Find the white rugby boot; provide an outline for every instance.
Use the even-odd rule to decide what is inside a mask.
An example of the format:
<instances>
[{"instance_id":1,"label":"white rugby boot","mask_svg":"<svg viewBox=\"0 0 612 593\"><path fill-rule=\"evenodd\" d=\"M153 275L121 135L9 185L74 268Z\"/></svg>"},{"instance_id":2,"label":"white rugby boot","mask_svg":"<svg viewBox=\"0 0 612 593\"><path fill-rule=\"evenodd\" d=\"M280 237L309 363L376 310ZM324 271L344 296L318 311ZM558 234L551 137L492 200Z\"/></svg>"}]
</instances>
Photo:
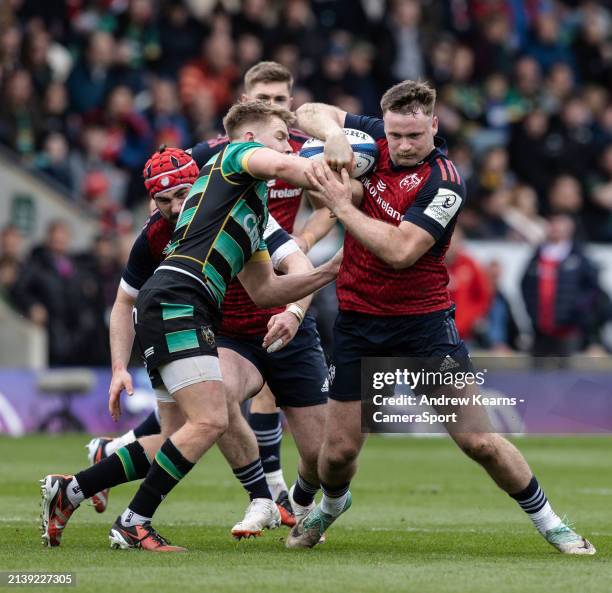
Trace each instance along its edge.
<instances>
[{"instance_id":1,"label":"white rugby boot","mask_svg":"<svg viewBox=\"0 0 612 593\"><path fill-rule=\"evenodd\" d=\"M281 523L281 518L280 513L275 502L270 499L264 498L257 498L251 501L247 508L243 519L232 528L231 533L234 538L239 540L243 538L256 537L261 536L264 529L274 529L279 527Z\"/></svg>"}]
</instances>

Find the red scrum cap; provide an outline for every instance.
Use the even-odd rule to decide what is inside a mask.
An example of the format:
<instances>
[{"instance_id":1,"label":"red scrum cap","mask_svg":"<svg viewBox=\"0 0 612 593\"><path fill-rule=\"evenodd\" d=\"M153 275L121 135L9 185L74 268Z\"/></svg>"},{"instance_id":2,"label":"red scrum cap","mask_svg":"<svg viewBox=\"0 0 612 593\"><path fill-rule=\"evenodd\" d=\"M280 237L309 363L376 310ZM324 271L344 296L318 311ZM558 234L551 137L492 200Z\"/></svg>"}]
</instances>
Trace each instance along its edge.
<instances>
[{"instance_id":1,"label":"red scrum cap","mask_svg":"<svg viewBox=\"0 0 612 593\"><path fill-rule=\"evenodd\" d=\"M189 186L195 182L199 174L198 167L191 155L178 148L167 148L163 145L155 152L147 162L143 171L144 183L151 199L168 190Z\"/></svg>"}]
</instances>

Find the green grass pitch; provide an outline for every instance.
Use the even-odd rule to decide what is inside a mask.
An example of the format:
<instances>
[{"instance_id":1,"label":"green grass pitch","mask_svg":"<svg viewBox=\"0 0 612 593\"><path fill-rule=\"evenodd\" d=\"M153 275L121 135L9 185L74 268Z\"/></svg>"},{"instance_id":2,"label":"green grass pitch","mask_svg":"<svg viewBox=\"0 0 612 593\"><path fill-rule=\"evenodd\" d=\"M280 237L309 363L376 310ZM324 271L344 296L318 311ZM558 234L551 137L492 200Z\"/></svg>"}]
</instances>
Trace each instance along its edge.
<instances>
[{"instance_id":1,"label":"green grass pitch","mask_svg":"<svg viewBox=\"0 0 612 593\"><path fill-rule=\"evenodd\" d=\"M246 498L216 449L212 451L161 506L154 523L162 534L191 551L182 555L158 555L135 551L114 551L108 547L107 532L113 520L124 508L135 488L128 484L112 491L108 511L101 516L85 504L76 512L66 530L61 548L43 549L39 536L39 478L50 472L74 473L85 465L84 434L57 437L36 436L19 439L0 438L0 571L74 571L78 586L60 589L68 591L206 592L340 592L497 593L573 592L598 593L612 590L612 438L526 438L517 440L558 513L567 513L579 531L591 539L599 551L595 557L563 557L541 539L515 503L495 487L478 466L462 456L448 439L370 438L361 457L359 473L353 484L354 506L329 530L327 543L312 550L285 550L282 541L287 528L266 532L260 539L234 542L228 532L246 508ZM293 479L296 456L291 438L285 438L283 451L286 476Z\"/></svg>"}]
</instances>

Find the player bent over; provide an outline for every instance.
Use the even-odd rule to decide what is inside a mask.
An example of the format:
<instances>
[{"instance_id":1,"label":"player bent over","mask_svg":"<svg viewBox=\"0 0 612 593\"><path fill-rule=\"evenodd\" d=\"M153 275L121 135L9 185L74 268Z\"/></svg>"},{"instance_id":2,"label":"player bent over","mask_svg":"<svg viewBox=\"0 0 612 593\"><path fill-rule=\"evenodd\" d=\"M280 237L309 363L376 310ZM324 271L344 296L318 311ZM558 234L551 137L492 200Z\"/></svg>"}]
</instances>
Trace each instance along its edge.
<instances>
[{"instance_id":1,"label":"player bent over","mask_svg":"<svg viewBox=\"0 0 612 593\"><path fill-rule=\"evenodd\" d=\"M331 388L324 442L319 459L319 475L324 494L321 503L289 534L288 547L312 547L333 521L351 506L350 482L356 471L356 461L364 440L360 424L360 361L363 356L396 356L445 359L457 368L470 368L467 348L457 333L447 287L448 278L444 258L458 214L466 198L465 185L453 163L446 156L437 137L438 121L434 115L435 91L424 83L406 81L389 89L381 99L383 119L352 115L328 105L306 104L297 111L300 128L326 141L326 159L343 174L340 182L327 166L317 166L316 179L311 180L321 198L345 227L344 257L336 284L340 311L335 324L332 362L336 372ZM458 446L487 471L496 484L518 502L547 542L566 554L595 554L595 547L558 518L523 456L509 441L491 431L449 431ZM340 127L363 129L377 140L380 155L375 172L363 180L362 201L357 208L351 201L351 184L345 167L350 167L353 156ZM460 410L463 420L483 422L473 417L473 410Z\"/></svg>"},{"instance_id":2,"label":"player bent over","mask_svg":"<svg viewBox=\"0 0 612 593\"><path fill-rule=\"evenodd\" d=\"M118 451L116 462L122 466L128 479L145 478L129 506L113 525L109 536L114 547L141 548L153 551L184 551L165 541L150 524L153 514L161 502L227 428L227 408L216 346L215 328L227 286L237 274L253 300L260 306L280 305L302 297L333 281L337 273L338 257L308 273L275 277L262 238L267 219L266 179L280 177L298 185L309 186L305 174L313 166L306 160L290 156L287 125L292 119L290 112L257 102L248 102L233 106L223 121L232 142L203 168L184 205L168 249L169 256L139 292L134 314L136 338L149 370L158 372L164 388L177 404L160 405L162 435L169 434L145 473L144 451L133 458L125 448ZM63 528L79 502L80 486L73 478L51 475L43 479L43 538L50 545L59 545Z\"/></svg>"}]
</instances>

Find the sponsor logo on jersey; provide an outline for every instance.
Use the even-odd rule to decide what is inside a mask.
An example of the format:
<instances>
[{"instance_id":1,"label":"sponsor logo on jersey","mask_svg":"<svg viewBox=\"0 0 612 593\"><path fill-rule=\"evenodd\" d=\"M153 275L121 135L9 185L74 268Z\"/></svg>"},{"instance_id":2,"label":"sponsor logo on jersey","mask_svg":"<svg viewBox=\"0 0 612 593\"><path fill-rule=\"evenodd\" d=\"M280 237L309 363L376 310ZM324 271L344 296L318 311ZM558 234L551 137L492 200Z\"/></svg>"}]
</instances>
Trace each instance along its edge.
<instances>
[{"instance_id":1,"label":"sponsor logo on jersey","mask_svg":"<svg viewBox=\"0 0 612 593\"><path fill-rule=\"evenodd\" d=\"M428 216L445 228L457 213L462 203L462 198L456 193L446 188L440 188L430 203L424 211L424 214Z\"/></svg>"},{"instance_id":2,"label":"sponsor logo on jersey","mask_svg":"<svg viewBox=\"0 0 612 593\"><path fill-rule=\"evenodd\" d=\"M407 175L402 178L399 184L400 188L408 192L412 191L419 186L423 179L417 173L413 173Z\"/></svg>"},{"instance_id":3,"label":"sponsor logo on jersey","mask_svg":"<svg viewBox=\"0 0 612 593\"><path fill-rule=\"evenodd\" d=\"M401 220L401 214L389 204L390 203L383 199L382 194L387 190L387 184L379 178L374 185L370 177L366 177L363 182L363 185L368 194L375 199L377 204L382 208L385 213L393 219L397 220Z\"/></svg>"},{"instance_id":4,"label":"sponsor logo on jersey","mask_svg":"<svg viewBox=\"0 0 612 593\"><path fill-rule=\"evenodd\" d=\"M268 199L288 199L300 197L302 193L302 188L292 188L274 189L272 188L268 190Z\"/></svg>"},{"instance_id":5,"label":"sponsor logo on jersey","mask_svg":"<svg viewBox=\"0 0 612 593\"><path fill-rule=\"evenodd\" d=\"M207 326L201 326L200 330L203 338L210 347L213 348L215 347L215 335L211 327Z\"/></svg>"}]
</instances>

